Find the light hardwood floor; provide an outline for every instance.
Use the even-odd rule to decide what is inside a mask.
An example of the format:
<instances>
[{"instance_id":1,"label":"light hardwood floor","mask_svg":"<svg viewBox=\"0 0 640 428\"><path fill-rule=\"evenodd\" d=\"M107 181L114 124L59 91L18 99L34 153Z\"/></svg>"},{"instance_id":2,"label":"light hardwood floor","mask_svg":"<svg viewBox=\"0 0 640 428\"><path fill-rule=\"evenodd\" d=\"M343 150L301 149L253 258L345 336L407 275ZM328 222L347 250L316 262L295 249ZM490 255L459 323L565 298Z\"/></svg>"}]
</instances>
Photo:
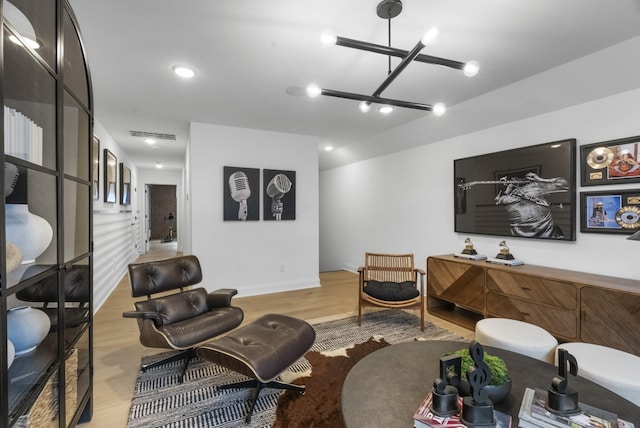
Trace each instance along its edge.
<instances>
[{"instance_id":1,"label":"light hardwood floor","mask_svg":"<svg viewBox=\"0 0 640 428\"><path fill-rule=\"evenodd\" d=\"M78 426L85 428L115 428L126 427L127 419L141 356L155 351L143 347L138 340L138 328L135 320L122 318L122 313L133 309L128 276L126 274L94 317L94 370L93 419ZM357 313L357 275L346 271L320 273L321 286L316 288L248 297L234 297L233 304L243 309L245 313L244 323L250 322L267 313L281 313L308 320L316 320ZM139 257L138 262L176 256L176 243L153 243L149 252ZM432 322L468 338L472 338L472 332L437 318L426 317ZM203 283L214 284L214 288L224 288L225 284L215 284L215 277L205 271ZM368 311L376 309L364 309Z\"/></svg>"}]
</instances>

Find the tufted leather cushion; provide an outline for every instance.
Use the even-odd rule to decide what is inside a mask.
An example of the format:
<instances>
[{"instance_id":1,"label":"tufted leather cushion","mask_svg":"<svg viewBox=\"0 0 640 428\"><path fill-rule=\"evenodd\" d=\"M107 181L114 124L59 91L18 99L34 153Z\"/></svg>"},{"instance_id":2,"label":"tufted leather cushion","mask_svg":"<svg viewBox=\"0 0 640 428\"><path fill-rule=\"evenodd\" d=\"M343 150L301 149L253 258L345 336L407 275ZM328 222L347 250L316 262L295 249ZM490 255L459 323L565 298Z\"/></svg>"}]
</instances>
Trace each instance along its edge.
<instances>
[{"instance_id":1,"label":"tufted leather cushion","mask_svg":"<svg viewBox=\"0 0 640 428\"><path fill-rule=\"evenodd\" d=\"M207 343L197 349L197 355L201 358L266 383L272 380L306 353L314 343L316 334L312 326L305 321L284 315L274 314L267 314L231 333L223 337Z\"/></svg>"},{"instance_id":2,"label":"tufted leather cushion","mask_svg":"<svg viewBox=\"0 0 640 428\"><path fill-rule=\"evenodd\" d=\"M132 287L132 297L138 297L168 291L197 284L202 281L202 271L197 257L192 255L178 257L145 263L131 264L128 266Z\"/></svg>"},{"instance_id":3,"label":"tufted leather cushion","mask_svg":"<svg viewBox=\"0 0 640 428\"><path fill-rule=\"evenodd\" d=\"M414 299L419 296L419 290L416 288L414 283L410 281L402 282L403 283L390 282L368 281L366 286L364 286L363 291L374 298L387 301L402 301Z\"/></svg>"},{"instance_id":4,"label":"tufted leather cushion","mask_svg":"<svg viewBox=\"0 0 640 428\"><path fill-rule=\"evenodd\" d=\"M161 316L162 322L155 322L156 326L166 325L193 318L208 311L206 290L202 287L194 290L190 290L176 294L135 303L136 310L140 312L153 312L157 313Z\"/></svg>"}]
</instances>

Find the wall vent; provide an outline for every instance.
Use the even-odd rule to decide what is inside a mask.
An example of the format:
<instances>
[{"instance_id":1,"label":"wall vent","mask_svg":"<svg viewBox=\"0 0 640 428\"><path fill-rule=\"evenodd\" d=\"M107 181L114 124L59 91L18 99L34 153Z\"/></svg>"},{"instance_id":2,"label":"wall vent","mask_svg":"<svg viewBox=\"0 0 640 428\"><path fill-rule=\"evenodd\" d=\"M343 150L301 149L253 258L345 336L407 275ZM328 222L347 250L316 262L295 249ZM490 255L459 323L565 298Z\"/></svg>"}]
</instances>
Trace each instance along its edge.
<instances>
[{"instance_id":1,"label":"wall vent","mask_svg":"<svg viewBox=\"0 0 640 428\"><path fill-rule=\"evenodd\" d=\"M135 137L150 138L156 139L171 140L176 140L176 135L172 134L161 133L151 132L140 131L130 130L130 134Z\"/></svg>"}]
</instances>

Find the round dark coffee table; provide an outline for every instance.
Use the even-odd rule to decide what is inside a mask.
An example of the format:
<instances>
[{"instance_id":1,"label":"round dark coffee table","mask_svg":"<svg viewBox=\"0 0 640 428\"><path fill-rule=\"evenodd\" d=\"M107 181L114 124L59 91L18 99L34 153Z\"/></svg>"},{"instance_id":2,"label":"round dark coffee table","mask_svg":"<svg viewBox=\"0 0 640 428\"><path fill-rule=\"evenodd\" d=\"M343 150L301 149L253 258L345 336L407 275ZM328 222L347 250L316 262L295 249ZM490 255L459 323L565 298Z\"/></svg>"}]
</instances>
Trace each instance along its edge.
<instances>
[{"instance_id":1,"label":"round dark coffee table","mask_svg":"<svg viewBox=\"0 0 640 428\"><path fill-rule=\"evenodd\" d=\"M392 428L409 428L413 426L413 414L432 387L434 380L439 376L439 358L446 352L468 347L468 343L441 341L417 341L388 346L369 355L356 364L346 377L341 394L341 403L344 426L348 428L373 428L377 427ZM547 389L558 369L553 365L515 353L491 347L485 347L486 352L501 357L506 363L512 377L512 391L506 399L494 407L513 416L513 428L518 426L518 412L526 387ZM571 376L568 383L579 391L579 401L616 413L621 418L634 423L636 427L640 427L640 408L632 403L604 388L584 378Z\"/></svg>"}]
</instances>

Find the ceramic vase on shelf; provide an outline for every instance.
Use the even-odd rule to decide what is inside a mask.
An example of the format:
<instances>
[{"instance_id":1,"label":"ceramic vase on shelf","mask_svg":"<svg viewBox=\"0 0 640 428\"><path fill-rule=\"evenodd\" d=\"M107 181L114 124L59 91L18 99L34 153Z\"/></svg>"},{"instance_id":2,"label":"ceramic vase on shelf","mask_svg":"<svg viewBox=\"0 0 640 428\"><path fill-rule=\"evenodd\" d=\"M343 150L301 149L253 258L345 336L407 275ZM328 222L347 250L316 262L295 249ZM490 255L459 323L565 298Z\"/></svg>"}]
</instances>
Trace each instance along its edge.
<instances>
[{"instance_id":1,"label":"ceramic vase on shelf","mask_svg":"<svg viewBox=\"0 0 640 428\"><path fill-rule=\"evenodd\" d=\"M41 310L27 306L18 306L8 310L7 315L7 331L9 340L13 343L15 350L15 355L18 356L29 352L35 349L46 336L49 332L51 324L49 317Z\"/></svg>"},{"instance_id":2,"label":"ceramic vase on shelf","mask_svg":"<svg viewBox=\"0 0 640 428\"><path fill-rule=\"evenodd\" d=\"M30 212L28 204L28 194L27 169L10 163L5 163L5 207L6 241L16 245L22 253L22 264L35 263L35 259L45 251L53 239L53 230L50 224L43 218Z\"/></svg>"},{"instance_id":3,"label":"ceramic vase on shelf","mask_svg":"<svg viewBox=\"0 0 640 428\"><path fill-rule=\"evenodd\" d=\"M15 348L11 340L7 340L7 367L10 368L14 360L15 356Z\"/></svg>"}]
</instances>

